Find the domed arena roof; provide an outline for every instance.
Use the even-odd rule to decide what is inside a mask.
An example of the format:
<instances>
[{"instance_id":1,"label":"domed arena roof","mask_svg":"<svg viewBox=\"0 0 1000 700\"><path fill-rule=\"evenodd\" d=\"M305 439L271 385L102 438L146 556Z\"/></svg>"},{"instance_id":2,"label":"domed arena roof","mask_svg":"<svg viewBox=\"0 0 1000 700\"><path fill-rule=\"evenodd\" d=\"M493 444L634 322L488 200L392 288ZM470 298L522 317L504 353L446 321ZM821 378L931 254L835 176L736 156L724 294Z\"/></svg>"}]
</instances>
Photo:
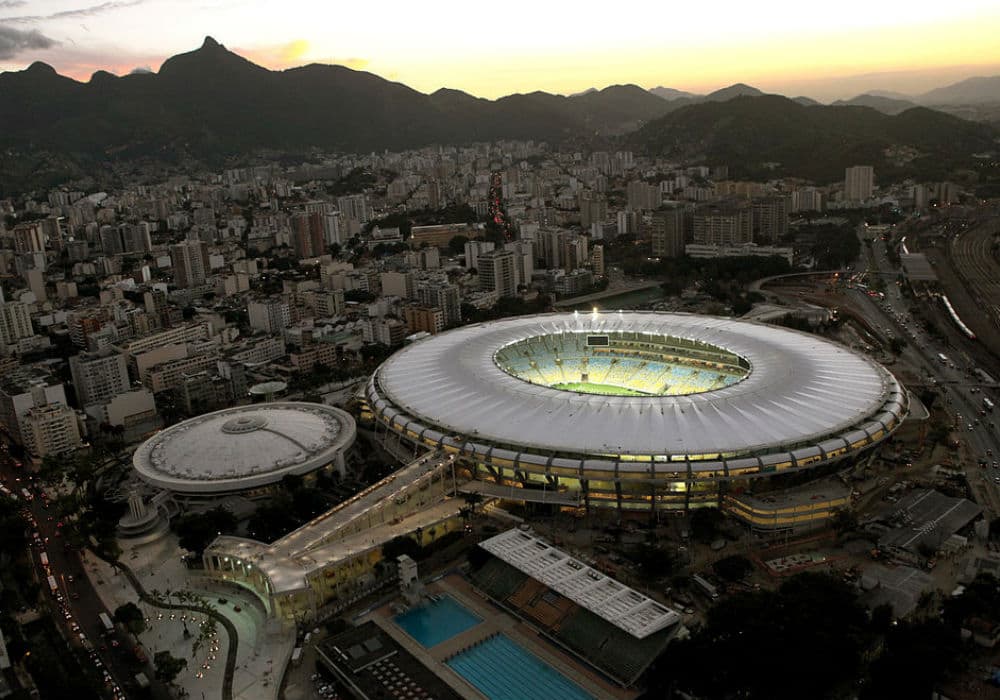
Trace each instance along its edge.
<instances>
[{"instance_id":1,"label":"domed arena roof","mask_svg":"<svg viewBox=\"0 0 1000 700\"><path fill-rule=\"evenodd\" d=\"M254 488L278 481L287 474L304 474L332 463L336 456L352 444L356 436L355 422L349 414L339 409L320 404L297 402L279 402L225 409L189 419L156 434L137 449L133 457L133 464L141 479L158 487L181 493L225 493Z\"/></svg>"}]
</instances>

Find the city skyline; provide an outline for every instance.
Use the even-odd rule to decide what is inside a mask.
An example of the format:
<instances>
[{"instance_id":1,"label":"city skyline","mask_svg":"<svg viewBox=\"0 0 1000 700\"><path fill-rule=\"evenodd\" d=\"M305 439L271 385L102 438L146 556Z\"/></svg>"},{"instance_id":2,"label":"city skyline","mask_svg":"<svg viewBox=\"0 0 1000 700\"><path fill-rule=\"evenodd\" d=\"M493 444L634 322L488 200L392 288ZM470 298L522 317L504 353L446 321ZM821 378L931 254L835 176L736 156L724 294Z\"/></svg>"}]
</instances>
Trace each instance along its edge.
<instances>
[{"instance_id":1,"label":"city skyline","mask_svg":"<svg viewBox=\"0 0 1000 700\"><path fill-rule=\"evenodd\" d=\"M960 0L947 6L891 2L872 7L853 0L840 5L836 14L820 16L801 12L788 2L771 2L767 8L726 3L708 20L695 8L647 9L639 22L633 11L599 18L513 0L495 17L476 16L452 0L421 7L393 7L389 13L353 6L330 7L303 0L286 2L280 15L256 0L183 6L173 0L113 0L84 6L64 0L0 0L0 70L21 70L34 61L44 61L63 74L85 82L98 69L121 75L136 70L157 70L167 57L195 49L207 34L254 63L276 70L312 63L331 63L368 71L426 93L445 87L488 98L537 90L565 94L627 82L650 88L660 85L702 94L738 82L750 83L766 91L825 100L844 99L869 90L891 90L913 95L970 77L1000 73L1000 50L993 39L1000 27L1000 9L980 0ZM153 37L135 29L150 26L159 29Z\"/></svg>"}]
</instances>

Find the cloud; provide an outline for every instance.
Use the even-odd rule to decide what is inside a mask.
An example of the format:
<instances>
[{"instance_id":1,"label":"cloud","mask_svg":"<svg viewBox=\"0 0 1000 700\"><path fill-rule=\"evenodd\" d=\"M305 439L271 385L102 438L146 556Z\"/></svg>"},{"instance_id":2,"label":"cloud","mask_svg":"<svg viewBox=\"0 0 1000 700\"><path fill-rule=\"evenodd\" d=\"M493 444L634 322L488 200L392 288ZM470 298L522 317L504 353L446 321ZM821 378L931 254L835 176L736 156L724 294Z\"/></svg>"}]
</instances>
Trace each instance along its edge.
<instances>
[{"instance_id":1,"label":"cloud","mask_svg":"<svg viewBox=\"0 0 1000 700\"><path fill-rule=\"evenodd\" d=\"M13 58L24 51L29 50L48 49L54 47L57 42L35 30L24 31L9 27L0 27L0 60Z\"/></svg>"},{"instance_id":2,"label":"cloud","mask_svg":"<svg viewBox=\"0 0 1000 700\"><path fill-rule=\"evenodd\" d=\"M146 66L138 66L129 71L129 75L142 74L146 74L153 73L152 67Z\"/></svg>"},{"instance_id":3,"label":"cloud","mask_svg":"<svg viewBox=\"0 0 1000 700\"><path fill-rule=\"evenodd\" d=\"M238 54L257 64L273 70L278 70L301 66L307 63L314 63L340 65L360 71L369 65L370 59L355 57L339 58L333 57L317 56L313 46L310 42L304 39L298 39L283 44L260 46L246 49L238 48L233 50Z\"/></svg>"},{"instance_id":4,"label":"cloud","mask_svg":"<svg viewBox=\"0 0 1000 700\"><path fill-rule=\"evenodd\" d=\"M22 6L27 4L27 0L0 0L0 9L10 9Z\"/></svg>"},{"instance_id":5,"label":"cloud","mask_svg":"<svg viewBox=\"0 0 1000 700\"><path fill-rule=\"evenodd\" d=\"M29 15L6 17L0 18L0 22L13 23L32 23L51 20L72 19L89 17L111 11L135 6L146 2L146 0L111 0L99 4L57 12L46 15ZM0 0L0 8L16 6L23 3L18 0ZM2 2L14 3L5 6Z\"/></svg>"}]
</instances>

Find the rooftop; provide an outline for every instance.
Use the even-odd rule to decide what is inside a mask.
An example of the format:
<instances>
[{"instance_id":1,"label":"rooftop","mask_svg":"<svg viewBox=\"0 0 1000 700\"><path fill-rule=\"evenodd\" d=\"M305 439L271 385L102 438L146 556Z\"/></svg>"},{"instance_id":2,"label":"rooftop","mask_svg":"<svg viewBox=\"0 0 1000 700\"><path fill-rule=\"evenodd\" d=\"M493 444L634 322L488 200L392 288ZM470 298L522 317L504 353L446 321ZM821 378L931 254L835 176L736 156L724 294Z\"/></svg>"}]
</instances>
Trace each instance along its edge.
<instances>
[{"instance_id":1,"label":"rooftop","mask_svg":"<svg viewBox=\"0 0 1000 700\"><path fill-rule=\"evenodd\" d=\"M183 492L221 492L264 485L279 480L286 474L303 474L329 464L337 454L353 442L356 430L353 418L344 411L321 404L298 402L278 402L226 409L210 413L182 422L155 435L137 449L133 457L134 467L144 480L162 488Z\"/></svg>"},{"instance_id":2,"label":"rooftop","mask_svg":"<svg viewBox=\"0 0 1000 700\"><path fill-rule=\"evenodd\" d=\"M882 518L894 527L880 538L879 545L883 547L895 547L915 552L922 544L936 549L953 534L959 531L983 512L982 508L972 501L962 498L952 498L934 490L913 490L892 507L883 512Z\"/></svg>"},{"instance_id":3,"label":"rooftop","mask_svg":"<svg viewBox=\"0 0 1000 700\"><path fill-rule=\"evenodd\" d=\"M388 359L377 371L371 383L373 408L392 414L398 411L446 435L460 435L476 442L537 451L593 455L686 455L695 460L726 453L736 456L821 443L835 437L857 440L853 433L869 423L875 433L879 416L893 423L905 412L905 398L892 374L866 357L816 336L766 325L715 317L673 313L620 312L616 313L542 314L462 327L407 346ZM743 381L708 392L671 396L612 396L570 392L531 383L508 374L495 360L501 348L532 338L567 337L573 334L611 334L615 337L668 337L720 348L746 360L751 371Z\"/></svg>"},{"instance_id":4,"label":"rooftop","mask_svg":"<svg viewBox=\"0 0 1000 700\"><path fill-rule=\"evenodd\" d=\"M442 700L457 700L460 696L446 683L381 629L372 620L321 642L317 647L320 658L332 671L346 680L361 693L361 697L404 697L422 698L433 697Z\"/></svg>"},{"instance_id":5,"label":"rooftop","mask_svg":"<svg viewBox=\"0 0 1000 700\"><path fill-rule=\"evenodd\" d=\"M680 615L675 611L579 561L531 533L515 528L484 541L480 546L501 560L535 579L601 618L637 638L641 639L680 621Z\"/></svg>"}]
</instances>

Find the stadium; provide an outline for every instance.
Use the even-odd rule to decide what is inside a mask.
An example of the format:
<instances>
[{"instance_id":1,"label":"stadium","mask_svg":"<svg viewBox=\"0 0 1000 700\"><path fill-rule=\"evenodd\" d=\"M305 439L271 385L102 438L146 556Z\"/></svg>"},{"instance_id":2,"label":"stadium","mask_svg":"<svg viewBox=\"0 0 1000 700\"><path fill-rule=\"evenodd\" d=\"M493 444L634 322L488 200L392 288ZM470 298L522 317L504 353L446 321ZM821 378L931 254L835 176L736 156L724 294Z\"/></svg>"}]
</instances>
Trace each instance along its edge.
<instances>
[{"instance_id":1,"label":"stadium","mask_svg":"<svg viewBox=\"0 0 1000 700\"><path fill-rule=\"evenodd\" d=\"M817 336L758 323L689 314L628 311L534 315L463 327L413 343L389 358L375 372L364 390L368 412L386 446L432 447L454 455L474 489L487 496L581 508L611 508L621 511L664 511L719 504L727 493L746 491L756 479L816 469L854 457L880 443L900 425L908 410L907 393L888 370L866 357Z\"/></svg>"},{"instance_id":2,"label":"stadium","mask_svg":"<svg viewBox=\"0 0 1000 700\"><path fill-rule=\"evenodd\" d=\"M213 499L235 494L251 497L269 494L269 488L287 475L308 475L325 468L344 471L344 454L354 442L356 435L355 420L347 412L320 404L297 402L276 402L224 409L186 420L156 434L140 446L133 455L133 466L138 477L153 487L168 491L183 500Z\"/></svg>"}]
</instances>

